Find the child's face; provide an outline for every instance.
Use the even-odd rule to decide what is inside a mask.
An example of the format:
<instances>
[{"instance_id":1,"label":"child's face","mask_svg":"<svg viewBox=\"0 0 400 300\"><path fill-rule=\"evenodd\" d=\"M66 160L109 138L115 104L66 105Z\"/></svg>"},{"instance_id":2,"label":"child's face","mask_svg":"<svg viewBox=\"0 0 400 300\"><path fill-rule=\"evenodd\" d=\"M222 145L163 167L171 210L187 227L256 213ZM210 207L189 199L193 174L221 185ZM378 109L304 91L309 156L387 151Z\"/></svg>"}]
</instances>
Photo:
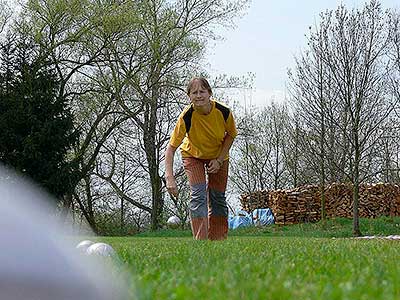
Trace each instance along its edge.
<instances>
[{"instance_id":1,"label":"child's face","mask_svg":"<svg viewBox=\"0 0 400 300\"><path fill-rule=\"evenodd\" d=\"M199 107L205 106L209 104L211 95L209 91L204 87L203 87L199 81L196 81L191 88L189 93L189 97L194 106Z\"/></svg>"}]
</instances>

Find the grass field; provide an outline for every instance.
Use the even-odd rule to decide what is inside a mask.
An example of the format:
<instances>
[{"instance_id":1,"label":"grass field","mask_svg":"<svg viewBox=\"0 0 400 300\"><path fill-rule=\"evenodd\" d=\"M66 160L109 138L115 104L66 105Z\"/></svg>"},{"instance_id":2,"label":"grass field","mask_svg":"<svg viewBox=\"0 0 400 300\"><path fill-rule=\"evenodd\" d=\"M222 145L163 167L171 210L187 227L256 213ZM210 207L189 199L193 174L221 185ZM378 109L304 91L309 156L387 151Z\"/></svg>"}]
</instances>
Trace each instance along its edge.
<instances>
[{"instance_id":1,"label":"grass field","mask_svg":"<svg viewBox=\"0 0 400 300\"><path fill-rule=\"evenodd\" d=\"M231 232L228 240L220 242L193 241L188 231L165 231L143 234L133 237L99 237L98 239L111 244L116 250L123 263L133 274L132 285L136 290L136 299L297 299L400 299L400 267L398 261L400 257L400 241L379 239L371 240L363 240L348 238L351 234L351 220L338 219L324 224L307 224L283 227L250 228ZM382 218L378 220L362 220L361 229L365 235L390 235L399 233L400 218Z\"/></svg>"}]
</instances>

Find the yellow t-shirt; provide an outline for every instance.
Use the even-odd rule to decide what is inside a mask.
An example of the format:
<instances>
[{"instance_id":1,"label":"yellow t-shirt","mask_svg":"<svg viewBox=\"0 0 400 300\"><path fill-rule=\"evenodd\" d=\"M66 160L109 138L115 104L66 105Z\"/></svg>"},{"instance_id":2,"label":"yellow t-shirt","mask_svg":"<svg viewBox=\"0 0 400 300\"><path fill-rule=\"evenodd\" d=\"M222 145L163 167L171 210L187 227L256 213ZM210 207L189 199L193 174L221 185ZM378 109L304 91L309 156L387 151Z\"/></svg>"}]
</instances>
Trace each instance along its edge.
<instances>
[{"instance_id":1,"label":"yellow t-shirt","mask_svg":"<svg viewBox=\"0 0 400 300\"><path fill-rule=\"evenodd\" d=\"M225 135L227 134L234 138L237 136L237 131L234 119L231 110L222 103L212 100L211 103L212 107L210 113L206 115L201 114L195 111L192 105L188 105L179 116L178 121L171 135L169 144L176 148L180 146L183 157L193 157L203 159L212 159L217 158L221 150Z\"/></svg>"}]
</instances>

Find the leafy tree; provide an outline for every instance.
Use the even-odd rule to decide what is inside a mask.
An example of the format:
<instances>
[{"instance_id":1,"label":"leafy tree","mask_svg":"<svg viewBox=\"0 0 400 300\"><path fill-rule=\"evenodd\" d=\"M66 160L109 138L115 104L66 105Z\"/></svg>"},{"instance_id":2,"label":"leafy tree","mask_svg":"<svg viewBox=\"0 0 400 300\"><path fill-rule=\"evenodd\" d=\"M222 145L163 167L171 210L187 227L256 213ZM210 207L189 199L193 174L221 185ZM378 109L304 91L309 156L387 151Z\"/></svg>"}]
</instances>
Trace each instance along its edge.
<instances>
[{"instance_id":1,"label":"leafy tree","mask_svg":"<svg viewBox=\"0 0 400 300\"><path fill-rule=\"evenodd\" d=\"M141 147L145 154L144 170L150 180L152 197L151 226L153 230L160 227L165 202L164 195L163 178L161 170L164 149L168 141L168 135L177 114L175 101L170 99L183 98L182 88L191 76L203 71L201 61L207 41L214 37L212 26L232 23L232 18L238 15L247 4L248 0L219 0L215 1L185 0L168 1L156 0L150 0L133 3L142 18L138 35L122 44L114 44L115 48L110 51L111 58L109 66L115 82L121 82L119 75L128 82L128 91L120 88L116 89L116 97L127 115L131 117L140 132ZM125 56L120 51L130 45L130 57ZM146 62L140 64L132 62Z\"/></svg>"}]
</instances>

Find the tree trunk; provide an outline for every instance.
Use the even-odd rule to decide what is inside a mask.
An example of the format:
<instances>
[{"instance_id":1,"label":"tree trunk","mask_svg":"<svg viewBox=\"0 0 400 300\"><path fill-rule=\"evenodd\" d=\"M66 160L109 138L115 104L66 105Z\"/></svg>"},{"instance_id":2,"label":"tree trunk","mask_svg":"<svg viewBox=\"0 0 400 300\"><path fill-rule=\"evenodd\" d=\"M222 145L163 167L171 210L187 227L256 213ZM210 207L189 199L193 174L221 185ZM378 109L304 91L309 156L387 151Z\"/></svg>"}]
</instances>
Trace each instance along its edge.
<instances>
[{"instance_id":1,"label":"tree trunk","mask_svg":"<svg viewBox=\"0 0 400 300\"><path fill-rule=\"evenodd\" d=\"M143 135L145 151L148 165L151 184L152 194L151 230L156 230L160 228L164 204L162 189L162 180L159 174L159 159L157 155L157 144L156 139L157 133L157 111L160 92L160 88L158 75L160 72L158 65L157 68L152 77L151 98L145 106L145 123Z\"/></svg>"},{"instance_id":2,"label":"tree trunk","mask_svg":"<svg viewBox=\"0 0 400 300\"><path fill-rule=\"evenodd\" d=\"M72 193L66 193L63 198L62 200L61 215L62 220L64 223L67 219L68 214L70 210L72 203Z\"/></svg>"},{"instance_id":3,"label":"tree trunk","mask_svg":"<svg viewBox=\"0 0 400 300\"><path fill-rule=\"evenodd\" d=\"M359 176L360 154L359 144L358 137L358 132L356 129L354 132L355 155L354 159L353 188L353 235L356 236L361 236L361 232L359 226L359 184L360 184L359 180L360 180Z\"/></svg>"},{"instance_id":4,"label":"tree trunk","mask_svg":"<svg viewBox=\"0 0 400 300\"><path fill-rule=\"evenodd\" d=\"M75 199L79 206L82 213L91 229L95 234L98 234L99 233L96 222L95 221L93 210L91 208L91 204L90 206L89 204L90 208L85 208L85 207L79 197L75 193ZM91 196L89 200L88 198L88 202L92 201Z\"/></svg>"},{"instance_id":5,"label":"tree trunk","mask_svg":"<svg viewBox=\"0 0 400 300\"><path fill-rule=\"evenodd\" d=\"M324 223L326 218L325 197L325 183L326 179L325 160L326 153L325 148L326 133L325 122L325 115L326 111L325 106L324 92L323 79L323 70L322 61L323 60L319 59L319 97L321 114L320 127L321 125L320 144L320 158L321 176L320 180L321 196L321 219Z\"/></svg>"}]
</instances>

